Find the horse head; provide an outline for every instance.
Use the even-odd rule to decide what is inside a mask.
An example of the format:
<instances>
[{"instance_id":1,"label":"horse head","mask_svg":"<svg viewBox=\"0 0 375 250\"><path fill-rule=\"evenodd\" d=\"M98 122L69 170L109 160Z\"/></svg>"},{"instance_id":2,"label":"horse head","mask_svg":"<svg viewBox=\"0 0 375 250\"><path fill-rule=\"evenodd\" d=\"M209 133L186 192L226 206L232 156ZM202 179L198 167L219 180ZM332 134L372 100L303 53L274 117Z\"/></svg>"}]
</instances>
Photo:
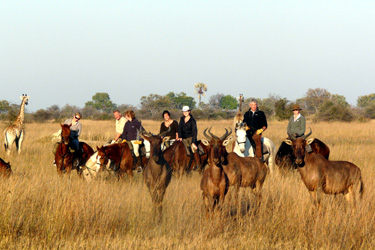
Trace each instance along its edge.
<instances>
[{"instance_id":1,"label":"horse head","mask_svg":"<svg viewBox=\"0 0 375 250\"><path fill-rule=\"evenodd\" d=\"M70 140L70 130L71 124L69 125L64 124L60 124L61 128L61 142L66 143L64 144L68 144Z\"/></svg>"}]
</instances>

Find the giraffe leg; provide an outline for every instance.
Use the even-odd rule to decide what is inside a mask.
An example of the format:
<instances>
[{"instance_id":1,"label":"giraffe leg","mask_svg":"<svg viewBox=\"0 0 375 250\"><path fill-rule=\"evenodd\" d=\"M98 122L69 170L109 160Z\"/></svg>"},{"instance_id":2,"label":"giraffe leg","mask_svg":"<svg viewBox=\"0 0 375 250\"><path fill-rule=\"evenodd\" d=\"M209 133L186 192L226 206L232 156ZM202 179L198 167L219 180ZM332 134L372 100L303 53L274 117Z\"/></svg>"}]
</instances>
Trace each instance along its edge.
<instances>
[{"instance_id":1,"label":"giraffe leg","mask_svg":"<svg viewBox=\"0 0 375 250\"><path fill-rule=\"evenodd\" d=\"M17 141L17 146L18 154L22 153L21 152L21 145L23 141L24 137L24 132L22 129L19 137Z\"/></svg>"}]
</instances>

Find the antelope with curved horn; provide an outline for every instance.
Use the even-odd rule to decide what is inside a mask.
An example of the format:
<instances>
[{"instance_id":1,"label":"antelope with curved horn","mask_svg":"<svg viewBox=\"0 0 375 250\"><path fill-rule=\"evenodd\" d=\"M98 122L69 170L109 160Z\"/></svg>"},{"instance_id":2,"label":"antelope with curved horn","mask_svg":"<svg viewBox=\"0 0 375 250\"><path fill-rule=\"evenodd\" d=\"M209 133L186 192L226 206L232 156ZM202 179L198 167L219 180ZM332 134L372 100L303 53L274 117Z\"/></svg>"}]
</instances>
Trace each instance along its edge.
<instances>
[{"instance_id":1,"label":"antelope with curved horn","mask_svg":"<svg viewBox=\"0 0 375 250\"><path fill-rule=\"evenodd\" d=\"M161 144L169 140L170 136L163 136L170 131L168 130L156 135L154 135L146 131L142 131L141 136L146 140L150 142L150 157L146 167L144 170L144 180L149 190L152 200L154 208L154 214L154 218L160 221L162 217L162 203L166 189L169 184L171 180L172 175L172 171L171 167L168 163L164 158L163 153L161 149Z\"/></svg>"},{"instance_id":2,"label":"antelope with curved horn","mask_svg":"<svg viewBox=\"0 0 375 250\"><path fill-rule=\"evenodd\" d=\"M295 163L297 164L302 180L309 191L320 212L321 208L321 197L322 193L329 194L338 194L342 193L354 209L358 198L362 198L364 188L360 169L352 163L345 161L330 161L320 154L313 153L308 147L314 140L315 138L305 139L313 133L310 127L310 133L302 137L289 139L285 140L285 142L293 147L293 153L295 157Z\"/></svg>"},{"instance_id":3,"label":"antelope with curved horn","mask_svg":"<svg viewBox=\"0 0 375 250\"><path fill-rule=\"evenodd\" d=\"M202 143L209 148L209 158L208 163L209 167L204 171L201 181L200 187L202 191L203 198L206 208L206 217L211 212L217 207L220 209L224 201L224 198L228 191L229 184L228 179L224 171L222 164L226 164L225 154L226 154L225 146L228 144L231 138L229 137L232 132L231 128L229 133L227 129L223 136L219 137L211 133L211 128L206 128L203 133L206 139L202 139ZM207 129L209 134L206 133Z\"/></svg>"}]
</instances>

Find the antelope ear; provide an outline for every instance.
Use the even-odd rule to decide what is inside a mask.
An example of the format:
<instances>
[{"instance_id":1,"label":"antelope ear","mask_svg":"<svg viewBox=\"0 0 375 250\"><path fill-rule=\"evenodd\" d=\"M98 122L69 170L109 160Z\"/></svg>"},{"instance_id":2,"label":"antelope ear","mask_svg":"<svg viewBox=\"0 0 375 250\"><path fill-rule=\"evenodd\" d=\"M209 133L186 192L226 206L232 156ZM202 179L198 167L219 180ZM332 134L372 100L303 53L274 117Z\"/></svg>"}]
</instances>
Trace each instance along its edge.
<instances>
[{"instance_id":1,"label":"antelope ear","mask_svg":"<svg viewBox=\"0 0 375 250\"><path fill-rule=\"evenodd\" d=\"M210 142L208 140L204 139L201 140L202 142L205 146L209 146L210 144Z\"/></svg>"},{"instance_id":2,"label":"antelope ear","mask_svg":"<svg viewBox=\"0 0 375 250\"><path fill-rule=\"evenodd\" d=\"M292 145L292 141L288 139L287 139L283 141L285 142L285 143L289 145Z\"/></svg>"},{"instance_id":3,"label":"antelope ear","mask_svg":"<svg viewBox=\"0 0 375 250\"><path fill-rule=\"evenodd\" d=\"M223 146L227 146L232 139L232 136L228 137L225 141L224 139Z\"/></svg>"},{"instance_id":4,"label":"antelope ear","mask_svg":"<svg viewBox=\"0 0 375 250\"><path fill-rule=\"evenodd\" d=\"M169 141L171 136L168 136L164 137L162 141L164 142Z\"/></svg>"},{"instance_id":5,"label":"antelope ear","mask_svg":"<svg viewBox=\"0 0 375 250\"><path fill-rule=\"evenodd\" d=\"M315 139L316 138L308 138L310 139L306 140L306 144L308 144L308 145L312 143Z\"/></svg>"}]
</instances>

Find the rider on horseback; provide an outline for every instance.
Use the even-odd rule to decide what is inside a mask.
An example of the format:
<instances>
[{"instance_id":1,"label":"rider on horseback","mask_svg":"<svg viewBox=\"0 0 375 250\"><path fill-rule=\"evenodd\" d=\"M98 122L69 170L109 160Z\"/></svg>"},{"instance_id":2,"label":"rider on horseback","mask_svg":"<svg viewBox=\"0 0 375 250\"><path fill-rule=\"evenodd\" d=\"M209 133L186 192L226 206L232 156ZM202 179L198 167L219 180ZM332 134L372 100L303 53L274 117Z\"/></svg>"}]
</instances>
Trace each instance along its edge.
<instances>
[{"instance_id":1,"label":"rider on horseback","mask_svg":"<svg viewBox=\"0 0 375 250\"><path fill-rule=\"evenodd\" d=\"M260 147L261 148L260 152L263 152L262 148L262 144L260 140L254 140L254 137L261 138L262 133L267 129L267 121L264 112L259 110L257 101L256 99L252 99L249 104L249 109L244 115L244 121L248 127L246 133L247 131L247 136L254 150L255 153L256 151L256 147ZM258 155L258 157L263 157Z\"/></svg>"},{"instance_id":2,"label":"rider on horseback","mask_svg":"<svg viewBox=\"0 0 375 250\"><path fill-rule=\"evenodd\" d=\"M130 110L125 111L125 116L127 120L125 124L122 135L121 134L121 139L126 140L131 150L133 148L133 152L136 159L137 171L140 172L142 171L142 157L139 151L140 143L141 145L143 140L144 139L140 138L139 132L144 129L142 126L141 122L136 119L134 111Z\"/></svg>"},{"instance_id":3,"label":"rider on horseback","mask_svg":"<svg viewBox=\"0 0 375 250\"><path fill-rule=\"evenodd\" d=\"M71 125L70 130L70 135L69 146L71 150L74 154L73 164L76 168L79 164L79 162L82 157L83 151L82 153L82 148L80 148L80 146L78 138L80 135L82 131L82 125L79 121L82 117L82 115L78 112L76 112L72 118L65 121L64 124L69 125Z\"/></svg>"}]
</instances>

